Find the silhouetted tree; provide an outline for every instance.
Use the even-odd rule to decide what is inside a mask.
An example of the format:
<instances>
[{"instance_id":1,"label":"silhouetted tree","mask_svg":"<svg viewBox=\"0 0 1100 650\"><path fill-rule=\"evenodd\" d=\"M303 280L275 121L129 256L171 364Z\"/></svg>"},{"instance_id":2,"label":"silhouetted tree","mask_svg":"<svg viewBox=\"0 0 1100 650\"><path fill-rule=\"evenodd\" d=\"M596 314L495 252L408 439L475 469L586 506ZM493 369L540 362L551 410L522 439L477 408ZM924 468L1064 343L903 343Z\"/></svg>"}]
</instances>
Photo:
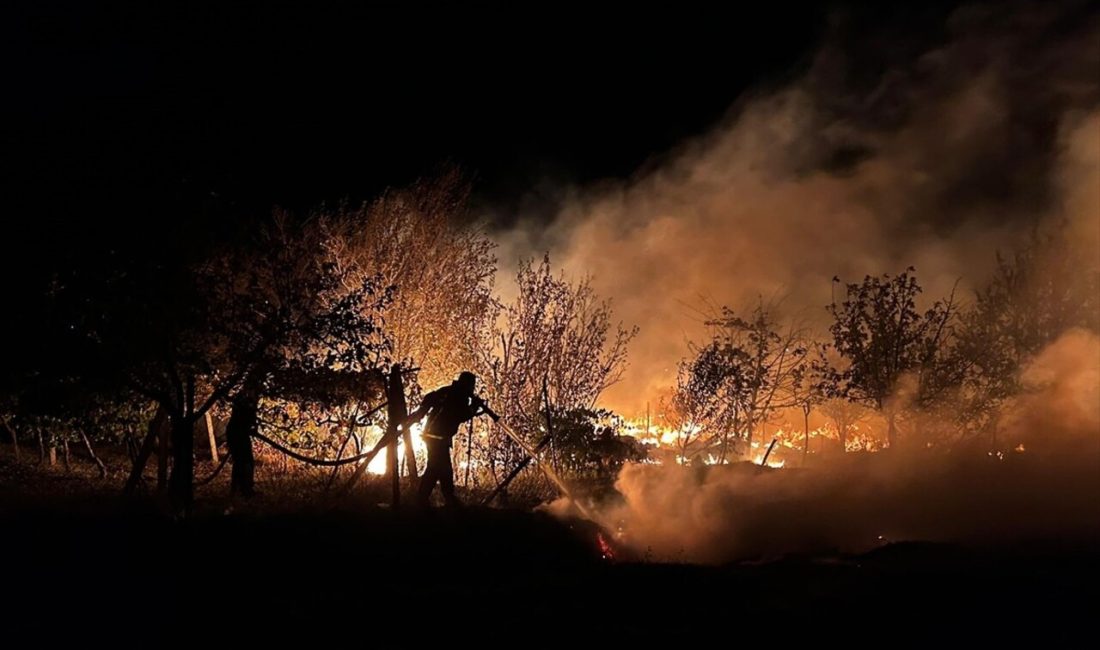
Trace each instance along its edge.
<instances>
[{"instance_id":1,"label":"silhouetted tree","mask_svg":"<svg viewBox=\"0 0 1100 650\"><path fill-rule=\"evenodd\" d=\"M956 354L963 372L961 393L956 410L963 426L979 432L995 424L997 410L1003 402L1020 391L1020 369L1036 354L1067 330L1077 327L1100 331L1100 270L1095 259L1081 253L1069 242L1064 241L1064 234L1057 231L1051 235L1035 235L1030 243L1010 257L998 255L996 271L987 285L976 292L974 306L962 315Z\"/></svg>"},{"instance_id":2,"label":"silhouetted tree","mask_svg":"<svg viewBox=\"0 0 1100 650\"><path fill-rule=\"evenodd\" d=\"M561 410L555 409L552 415L554 432L552 451L556 467L565 470L571 476L592 478L610 486L624 463L642 461L645 457L645 449L633 438L619 434L619 422L610 411L595 409L583 409Z\"/></svg>"},{"instance_id":3,"label":"silhouetted tree","mask_svg":"<svg viewBox=\"0 0 1100 650\"><path fill-rule=\"evenodd\" d=\"M848 449L848 436L859 423L868 417L869 413L867 407L855 402L842 398L832 398L823 400L817 407L821 413L828 417L837 433L840 451L845 453Z\"/></svg>"},{"instance_id":4,"label":"silhouetted tree","mask_svg":"<svg viewBox=\"0 0 1100 650\"><path fill-rule=\"evenodd\" d=\"M354 373L368 370L385 343L376 324L377 307L385 296L370 279L350 280L350 274L335 262L331 234L313 220L297 225L288 215L278 213L247 242L220 246L176 263L137 265L119 264L95 279L59 286L58 296L84 344L84 374L113 377L121 386L156 402L170 420L173 464L169 487L175 509L186 513L193 499L193 426L213 405L231 398L245 384L261 385L267 376L292 368L307 372L330 367Z\"/></svg>"},{"instance_id":5,"label":"silhouetted tree","mask_svg":"<svg viewBox=\"0 0 1100 650\"><path fill-rule=\"evenodd\" d=\"M339 232L342 247L337 256L382 286L391 287L391 299L385 309L386 328L394 357L421 369L418 378L430 387L451 381L458 372L473 366L498 310L492 290L496 268L495 245L478 222L471 218L468 208L469 185L458 172L450 171L432 180L419 182L407 188L389 191L377 200L353 210L345 209L320 215L329 228Z\"/></svg>"},{"instance_id":6,"label":"silhouetted tree","mask_svg":"<svg viewBox=\"0 0 1100 650\"><path fill-rule=\"evenodd\" d=\"M625 366L627 346L638 330L613 323L611 304L598 298L587 279L572 283L562 275L554 276L548 256L538 265L522 261L516 275L517 298L505 308L499 325L494 328L494 335L482 350L477 368L493 408L508 418L516 429L536 439L542 425L542 388L545 380L553 407L566 411L592 408L603 391L621 378ZM498 438L493 438L489 445L496 445ZM511 443L505 443L504 449L511 449Z\"/></svg>"},{"instance_id":7,"label":"silhouetted tree","mask_svg":"<svg viewBox=\"0 0 1100 650\"><path fill-rule=\"evenodd\" d=\"M725 462L731 436L744 440L743 455L751 457L755 429L776 411L796 405L798 388L808 352L804 330L793 324L784 326L777 322L773 307L761 301L743 318L728 308L723 308L717 317L708 321L712 338L707 344L694 350L694 356L681 364L673 403L691 432L697 430L712 444L717 443L719 462Z\"/></svg>"},{"instance_id":8,"label":"silhouetted tree","mask_svg":"<svg viewBox=\"0 0 1100 650\"><path fill-rule=\"evenodd\" d=\"M469 185L459 172L451 170L434 179L418 182L407 188L389 191L377 200L357 207L319 213L319 218L338 234L342 245L336 258L363 276L374 278L378 285L391 288L391 296L384 313L387 336L392 345L393 358L421 371L407 377L412 395L420 393L421 384L432 387L449 382L458 372L478 366L481 351L491 344L491 328L500 309L492 292L496 268L495 244L477 221L471 218L468 208ZM416 457L406 453L409 474L416 476ZM407 449L413 443L408 430L402 435Z\"/></svg>"},{"instance_id":9,"label":"silhouetted tree","mask_svg":"<svg viewBox=\"0 0 1100 650\"><path fill-rule=\"evenodd\" d=\"M737 435L740 430L742 404L745 400L746 382L745 374L749 361L746 351L716 340L694 350L694 356L681 361L677 375L677 385L668 405L677 431L676 443L682 464L711 447L717 446L719 462L724 462L728 454L731 437Z\"/></svg>"},{"instance_id":10,"label":"silhouetted tree","mask_svg":"<svg viewBox=\"0 0 1100 650\"><path fill-rule=\"evenodd\" d=\"M793 370L789 400L792 406L798 409L802 416L803 434L802 466L806 464L810 446L810 427L809 423L811 412L825 400L823 385L827 378L821 376L819 369L820 365L812 360L808 351L806 358ZM820 354L820 345L816 346Z\"/></svg>"},{"instance_id":11,"label":"silhouetted tree","mask_svg":"<svg viewBox=\"0 0 1100 650\"><path fill-rule=\"evenodd\" d=\"M727 308L723 308L721 316L709 324L716 329L719 340L728 347L742 352L734 357L743 360L743 368L737 373L741 378L742 385L735 396L741 399L738 408L741 419L740 427L745 433L745 455L751 456L755 428L777 410L791 407L795 404L798 384L808 352L803 329L795 324L781 325L774 316L774 307L760 301L750 312L747 318L742 318Z\"/></svg>"},{"instance_id":12,"label":"silhouetted tree","mask_svg":"<svg viewBox=\"0 0 1100 650\"><path fill-rule=\"evenodd\" d=\"M944 301L938 301L922 313L917 310L916 299L922 291L911 267L897 276L866 277L862 282L846 285L846 299L840 304L833 303L827 308L833 320L830 330L833 348L840 358L842 367L822 367L826 380L823 384L829 397L839 397L871 406L884 414L888 424L887 444L894 446L897 441L896 419L900 406L895 398L902 379L908 375L915 378L914 401L928 400L947 383L942 380L948 342L952 334L957 311L953 295Z\"/></svg>"}]
</instances>

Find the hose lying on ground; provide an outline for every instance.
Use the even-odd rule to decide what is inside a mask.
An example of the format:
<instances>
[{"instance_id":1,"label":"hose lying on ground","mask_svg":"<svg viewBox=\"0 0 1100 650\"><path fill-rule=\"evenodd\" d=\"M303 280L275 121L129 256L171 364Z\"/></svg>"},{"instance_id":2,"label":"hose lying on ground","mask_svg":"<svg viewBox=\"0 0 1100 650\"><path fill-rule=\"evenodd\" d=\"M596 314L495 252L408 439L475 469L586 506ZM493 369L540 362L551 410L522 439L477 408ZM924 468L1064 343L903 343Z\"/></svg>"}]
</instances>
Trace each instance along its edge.
<instances>
[{"instance_id":1,"label":"hose lying on ground","mask_svg":"<svg viewBox=\"0 0 1100 650\"><path fill-rule=\"evenodd\" d=\"M337 460L331 459L322 459L314 458L300 454L288 448L261 434L254 432L251 436L265 443L286 455L297 460L310 464L320 466L336 466L354 463L371 458L375 455L375 451L363 453L352 457Z\"/></svg>"}]
</instances>

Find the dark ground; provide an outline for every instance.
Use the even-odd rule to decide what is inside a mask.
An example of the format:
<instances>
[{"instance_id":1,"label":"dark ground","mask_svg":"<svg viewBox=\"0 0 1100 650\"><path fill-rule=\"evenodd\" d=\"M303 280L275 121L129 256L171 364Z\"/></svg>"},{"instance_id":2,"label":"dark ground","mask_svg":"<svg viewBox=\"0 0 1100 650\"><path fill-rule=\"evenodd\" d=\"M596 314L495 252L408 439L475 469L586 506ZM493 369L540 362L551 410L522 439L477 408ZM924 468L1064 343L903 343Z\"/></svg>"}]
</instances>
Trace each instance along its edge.
<instances>
[{"instance_id":1,"label":"dark ground","mask_svg":"<svg viewBox=\"0 0 1100 650\"><path fill-rule=\"evenodd\" d=\"M112 481L98 495L56 490L57 473L22 467L15 482L9 455L4 457L6 485L0 485L0 553L5 567L0 611L9 635L25 631L52 645L67 640L96 645L154 645L191 641L221 645L236 638L261 643L347 644L359 647L423 646L430 638L477 647L544 645L564 641L579 645L698 640L733 645L751 638L775 642L859 640L883 645L1036 640L1047 646L1082 645L1082 634L1094 634L1100 594L1100 549L1064 542L998 549L912 543L888 545L866 555L799 557L715 567L614 562L601 557L593 530L581 521L570 525L534 512L482 509L412 514L362 506L255 508L226 515L210 505L191 521L176 522L159 514L149 501L122 501ZM25 492L34 474L55 485L43 499Z\"/></svg>"}]
</instances>

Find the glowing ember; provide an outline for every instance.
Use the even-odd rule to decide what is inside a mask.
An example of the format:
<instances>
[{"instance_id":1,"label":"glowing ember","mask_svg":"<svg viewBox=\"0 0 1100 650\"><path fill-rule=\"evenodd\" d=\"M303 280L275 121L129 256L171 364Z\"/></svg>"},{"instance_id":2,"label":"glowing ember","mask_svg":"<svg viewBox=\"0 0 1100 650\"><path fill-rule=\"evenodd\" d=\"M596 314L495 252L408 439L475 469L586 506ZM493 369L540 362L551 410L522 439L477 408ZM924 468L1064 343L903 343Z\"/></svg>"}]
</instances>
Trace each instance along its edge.
<instances>
[{"instance_id":1,"label":"glowing ember","mask_svg":"<svg viewBox=\"0 0 1100 650\"><path fill-rule=\"evenodd\" d=\"M601 558L608 560L613 560L615 556L614 550L604 537L602 533L597 533L597 540L601 553Z\"/></svg>"}]
</instances>

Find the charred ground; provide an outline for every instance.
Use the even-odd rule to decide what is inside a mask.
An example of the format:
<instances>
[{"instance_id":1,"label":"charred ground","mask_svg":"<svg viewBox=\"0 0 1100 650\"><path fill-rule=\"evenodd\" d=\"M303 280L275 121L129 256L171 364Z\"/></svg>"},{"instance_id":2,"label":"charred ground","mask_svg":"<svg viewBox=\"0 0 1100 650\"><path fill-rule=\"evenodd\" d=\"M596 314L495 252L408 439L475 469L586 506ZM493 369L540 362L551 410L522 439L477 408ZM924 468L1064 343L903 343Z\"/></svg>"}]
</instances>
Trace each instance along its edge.
<instances>
[{"instance_id":1,"label":"charred ground","mask_svg":"<svg viewBox=\"0 0 1100 650\"><path fill-rule=\"evenodd\" d=\"M528 511L478 508L426 513L395 512L360 501L325 507L305 504L288 483L266 493L259 504L227 514L211 503L190 520L176 521L161 515L153 503L64 488L94 480L21 466L17 471L6 455L2 467L7 478L1 513L0 548L6 563L3 610L8 621L53 643L69 639L88 643L111 630L126 644L162 639L228 642L235 640L418 646L436 638L490 647L568 642L633 643L665 639L705 641L720 632L777 643L826 637L897 643L1018 640L1029 634L1051 643L1068 643L1088 627L1099 598L1100 551L1092 544L1067 540L984 548L922 543L891 544L862 555L823 553L713 566L609 560L601 555L592 525ZM33 488L37 498L19 498L19 491Z\"/></svg>"}]
</instances>

